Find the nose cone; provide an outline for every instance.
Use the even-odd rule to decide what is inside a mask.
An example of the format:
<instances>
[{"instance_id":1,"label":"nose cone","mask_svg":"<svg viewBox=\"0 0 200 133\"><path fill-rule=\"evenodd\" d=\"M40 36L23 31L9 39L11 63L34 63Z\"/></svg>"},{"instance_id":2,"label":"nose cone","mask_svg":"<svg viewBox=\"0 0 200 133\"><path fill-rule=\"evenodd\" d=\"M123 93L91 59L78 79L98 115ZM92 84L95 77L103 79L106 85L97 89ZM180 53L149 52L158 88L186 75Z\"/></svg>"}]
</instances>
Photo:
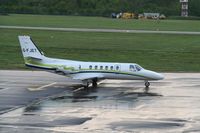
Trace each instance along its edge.
<instances>
[{"instance_id":1,"label":"nose cone","mask_svg":"<svg viewBox=\"0 0 200 133\"><path fill-rule=\"evenodd\" d=\"M147 77L148 78L151 80L160 80L164 79L164 76L161 74L153 71L145 70L145 74Z\"/></svg>"},{"instance_id":2,"label":"nose cone","mask_svg":"<svg viewBox=\"0 0 200 133\"><path fill-rule=\"evenodd\" d=\"M164 75L163 75L159 73L155 73L154 75L154 79L159 80L163 80L164 79Z\"/></svg>"}]
</instances>

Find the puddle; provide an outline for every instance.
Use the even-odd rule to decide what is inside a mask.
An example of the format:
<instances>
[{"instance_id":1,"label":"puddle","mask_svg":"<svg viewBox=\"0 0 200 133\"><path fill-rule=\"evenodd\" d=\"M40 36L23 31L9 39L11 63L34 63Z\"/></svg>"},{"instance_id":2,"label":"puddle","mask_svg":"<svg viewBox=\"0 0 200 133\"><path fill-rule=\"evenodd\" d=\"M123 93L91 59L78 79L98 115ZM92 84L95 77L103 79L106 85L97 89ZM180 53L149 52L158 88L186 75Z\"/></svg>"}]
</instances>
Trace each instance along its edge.
<instances>
[{"instance_id":1,"label":"puddle","mask_svg":"<svg viewBox=\"0 0 200 133\"><path fill-rule=\"evenodd\" d=\"M114 96L116 98L120 100L120 99L123 100L132 99L136 99L140 97L160 97L163 95L156 93L151 93L147 92L149 93L143 92L131 92L127 93L125 92L121 92L121 93Z\"/></svg>"},{"instance_id":2,"label":"puddle","mask_svg":"<svg viewBox=\"0 0 200 133\"><path fill-rule=\"evenodd\" d=\"M36 104L28 106L24 109L25 114L27 112L34 112L42 110L41 109L41 108L40 104Z\"/></svg>"},{"instance_id":3,"label":"puddle","mask_svg":"<svg viewBox=\"0 0 200 133\"><path fill-rule=\"evenodd\" d=\"M166 118L168 119L163 119L161 120L167 121L180 122L190 122L187 120L175 118Z\"/></svg>"},{"instance_id":4,"label":"puddle","mask_svg":"<svg viewBox=\"0 0 200 133\"><path fill-rule=\"evenodd\" d=\"M55 133L55 132L50 130L44 129L39 129L28 127L20 127L16 128L4 127L0 127L0 129L1 133ZM65 133L63 132L58 132L61 133Z\"/></svg>"},{"instance_id":5,"label":"puddle","mask_svg":"<svg viewBox=\"0 0 200 133\"><path fill-rule=\"evenodd\" d=\"M40 127L44 128L51 127L60 127L71 126L80 125L86 122L87 121L92 119L92 117L86 117L80 118L76 117L62 118L46 121L48 120L42 120L42 119L39 121L35 121L35 120L32 116L33 120L29 119L31 118L29 116L26 120L26 116L25 118L20 121L21 122L16 123L10 122L8 123L0 122L1 127L2 126L11 126L26 127L26 126L31 127ZM29 122L26 121L28 120Z\"/></svg>"},{"instance_id":6,"label":"puddle","mask_svg":"<svg viewBox=\"0 0 200 133\"><path fill-rule=\"evenodd\" d=\"M112 129L116 130L120 128L121 129L125 129L123 130L129 129L127 130L132 129L158 129L156 130L163 129L178 128L185 126L184 125L183 123L169 122L161 121L163 122L158 121L160 122L155 121L157 122L153 121L152 122L150 121L126 121L122 122L116 122L111 124L112 128Z\"/></svg>"},{"instance_id":7,"label":"puddle","mask_svg":"<svg viewBox=\"0 0 200 133\"><path fill-rule=\"evenodd\" d=\"M78 102L87 102L93 100L94 100L98 97L96 96L59 96L61 97L51 98L51 100L56 101L69 100L70 98L71 102L75 102L73 103Z\"/></svg>"}]
</instances>

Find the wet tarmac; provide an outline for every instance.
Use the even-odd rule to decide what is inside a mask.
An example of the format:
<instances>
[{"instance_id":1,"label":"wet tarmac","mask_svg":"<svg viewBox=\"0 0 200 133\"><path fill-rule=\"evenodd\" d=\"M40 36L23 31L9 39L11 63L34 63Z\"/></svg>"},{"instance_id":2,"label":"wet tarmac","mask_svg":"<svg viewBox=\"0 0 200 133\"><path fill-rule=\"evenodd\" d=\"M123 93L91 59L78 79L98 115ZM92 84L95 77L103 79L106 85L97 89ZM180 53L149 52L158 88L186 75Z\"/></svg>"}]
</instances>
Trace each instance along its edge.
<instances>
[{"instance_id":1,"label":"wet tarmac","mask_svg":"<svg viewBox=\"0 0 200 133\"><path fill-rule=\"evenodd\" d=\"M165 80L155 82L151 82L151 85L148 91L144 88L144 83L141 81L125 81L105 80L95 89L93 88L85 89L77 87L80 83L64 77L45 72L17 71L0 71L0 133L7 133L13 132L18 133L45 133L92 132L122 132L147 133L151 132L156 133L165 132L169 133L180 132L189 133L200 132L200 73L164 73L165 77Z\"/></svg>"}]
</instances>

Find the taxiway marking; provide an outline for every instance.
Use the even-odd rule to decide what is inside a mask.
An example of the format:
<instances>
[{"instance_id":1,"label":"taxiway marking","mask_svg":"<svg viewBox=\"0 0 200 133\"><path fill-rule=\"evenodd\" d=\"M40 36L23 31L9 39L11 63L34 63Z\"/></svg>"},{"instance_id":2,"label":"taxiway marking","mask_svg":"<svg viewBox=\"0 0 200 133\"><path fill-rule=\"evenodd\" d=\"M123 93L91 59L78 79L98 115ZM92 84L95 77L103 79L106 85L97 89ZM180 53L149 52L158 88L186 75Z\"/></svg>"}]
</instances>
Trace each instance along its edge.
<instances>
[{"instance_id":1,"label":"taxiway marking","mask_svg":"<svg viewBox=\"0 0 200 133\"><path fill-rule=\"evenodd\" d=\"M42 86L37 88L28 88L28 90L33 91L38 91L42 90L47 87L57 84L57 82L55 82L45 85Z\"/></svg>"}]
</instances>

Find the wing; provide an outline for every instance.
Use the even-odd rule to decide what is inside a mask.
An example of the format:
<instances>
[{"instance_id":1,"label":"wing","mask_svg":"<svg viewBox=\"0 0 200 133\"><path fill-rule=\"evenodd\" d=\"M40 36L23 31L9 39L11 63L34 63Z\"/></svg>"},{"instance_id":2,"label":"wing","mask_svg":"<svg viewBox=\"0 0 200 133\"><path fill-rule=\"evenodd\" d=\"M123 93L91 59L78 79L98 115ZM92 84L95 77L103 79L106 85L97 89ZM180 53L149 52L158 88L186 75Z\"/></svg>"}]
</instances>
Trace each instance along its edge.
<instances>
[{"instance_id":1,"label":"wing","mask_svg":"<svg viewBox=\"0 0 200 133\"><path fill-rule=\"evenodd\" d=\"M104 76L102 74L94 73L78 73L80 74L76 74L72 75L73 80L74 79L81 80L83 81L86 80L98 79L99 80L104 79Z\"/></svg>"}]
</instances>

